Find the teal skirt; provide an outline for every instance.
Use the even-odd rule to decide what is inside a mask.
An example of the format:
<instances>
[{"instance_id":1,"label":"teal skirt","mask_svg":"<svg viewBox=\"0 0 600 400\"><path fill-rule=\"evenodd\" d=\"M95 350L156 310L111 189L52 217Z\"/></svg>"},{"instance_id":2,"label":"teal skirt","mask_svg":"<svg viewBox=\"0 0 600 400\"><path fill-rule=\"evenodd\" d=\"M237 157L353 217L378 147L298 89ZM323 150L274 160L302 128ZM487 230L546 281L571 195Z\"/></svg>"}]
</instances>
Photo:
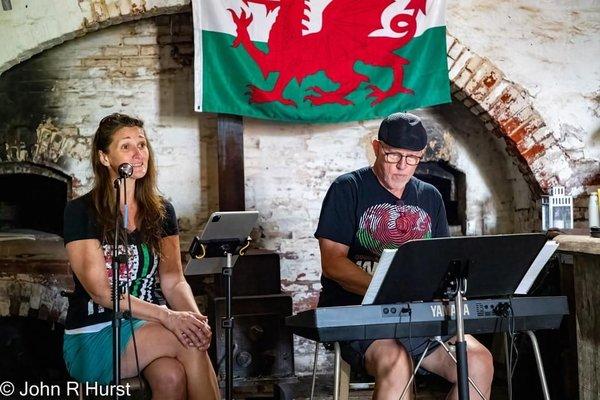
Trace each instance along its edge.
<instances>
[{"instance_id":1,"label":"teal skirt","mask_svg":"<svg viewBox=\"0 0 600 400\"><path fill-rule=\"evenodd\" d=\"M67 369L72 378L80 382L97 382L103 384L109 384L112 380L113 373L112 350L113 343L112 327L110 324L97 332L87 333L65 334L63 344L63 354ZM120 333L120 354L122 356L132 337L132 332L138 329L144 325L145 321L133 318L130 320L123 320Z\"/></svg>"}]
</instances>

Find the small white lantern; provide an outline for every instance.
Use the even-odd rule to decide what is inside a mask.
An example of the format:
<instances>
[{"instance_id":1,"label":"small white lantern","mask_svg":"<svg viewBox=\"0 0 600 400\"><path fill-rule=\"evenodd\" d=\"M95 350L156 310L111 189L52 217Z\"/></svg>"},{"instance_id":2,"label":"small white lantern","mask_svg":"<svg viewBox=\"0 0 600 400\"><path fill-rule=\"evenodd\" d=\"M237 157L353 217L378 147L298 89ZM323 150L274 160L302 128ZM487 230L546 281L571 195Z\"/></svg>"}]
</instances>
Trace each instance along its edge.
<instances>
[{"instance_id":1,"label":"small white lantern","mask_svg":"<svg viewBox=\"0 0 600 400\"><path fill-rule=\"evenodd\" d=\"M548 196L542 196L542 229L546 231L551 228L566 229L573 229L573 201L572 196L565 194L565 188L561 186L556 186L551 189L551 194Z\"/></svg>"}]
</instances>

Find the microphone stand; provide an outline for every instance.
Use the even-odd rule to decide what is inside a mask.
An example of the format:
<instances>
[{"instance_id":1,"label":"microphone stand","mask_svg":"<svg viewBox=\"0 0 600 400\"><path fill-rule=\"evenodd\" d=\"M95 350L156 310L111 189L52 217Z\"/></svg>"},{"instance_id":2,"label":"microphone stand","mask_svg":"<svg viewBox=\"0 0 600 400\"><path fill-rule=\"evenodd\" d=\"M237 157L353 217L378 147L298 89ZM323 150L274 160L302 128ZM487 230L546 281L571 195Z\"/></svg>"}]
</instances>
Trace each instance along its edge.
<instances>
[{"instance_id":1,"label":"microphone stand","mask_svg":"<svg viewBox=\"0 0 600 400\"><path fill-rule=\"evenodd\" d=\"M463 306L463 298L467 289L467 280L469 265L469 260L464 263L459 260L453 260L450 265L448 276L448 288L446 293L450 301L454 301L456 321L456 342L455 340L458 396L459 400L469 400L468 362L467 355L467 344L464 331Z\"/></svg>"},{"instance_id":2,"label":"microphone stand","mask_svg":"<svg viewBox=\"0 0 600 400\"><path fill-rule=\"evenodd\" d=\"M113 385L120 385L121 364L120 359L120 341L121 321L123 314L120 309L120 293L119 284L120 282L119 267L124 258L127 263L127 258L119 255L118 247L120 224L119 225L120 199L120 188L122 183L124 190L126 190L126 179L119 177L114 182L114 186L116 190L115 219L115 231L113 247L112 262L112 291L113 313L112 324L113 346ZM114 399L119 399L116 389Z\"/></svg>"},{"instance_id":3,"label":"microphone stand","mask_svg":"<svg viewBox=\"0 0 600 400\"><path fill-rule=\"evenodd\" d=\"M221 326L225 332L226 352L226 371L225 400L232 400L233 392L233 341L234 319L232 315L232 275L233 271L232 256L240 242L231 241L223 243L220 247L226 257L227 262L225 267L222 270L222 275L225 279L226 283L226 316L221 322Z\"/></svg>"}]
</instances>

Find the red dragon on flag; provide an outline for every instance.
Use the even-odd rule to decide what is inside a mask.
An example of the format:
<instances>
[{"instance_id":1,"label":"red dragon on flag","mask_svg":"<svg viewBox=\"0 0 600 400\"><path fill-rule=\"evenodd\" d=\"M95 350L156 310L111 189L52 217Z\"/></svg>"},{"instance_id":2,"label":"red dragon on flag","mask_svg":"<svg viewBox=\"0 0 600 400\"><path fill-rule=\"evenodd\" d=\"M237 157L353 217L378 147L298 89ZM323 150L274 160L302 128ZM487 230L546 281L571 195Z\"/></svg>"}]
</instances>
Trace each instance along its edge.
<instances>
[{"instance_id":1,"label":"red dragon on flag","mask_svg":"<svg viewBox=\"0 0 600 400\"><path fill-rule=\"evenodd\" d=\"M306 77L323 70L328 78L339 86L333 90L326 90L318 86L311 86L303 99L313 106L331 104L354 105L347 97L364 83L369 88L368 100L372 107L393 96L400 94L412 95L414 91L404 85L404 69L410 60L395 53L408 43L416 34L418 14L427 14L427 0L409 0L402 2L390 0L333 0L323 8L320 30L307 33L311 11L311 0L244 0L246 7L251 3L264 6L265 14L278 13L269 33L268 50L263 52L252 40L249 31L254 17L252 13L241 10L228 9L236 29L236 36L232 47L242 46L257 65L265 79L272 73L279 73L274 86L271 90L263 89L249 81L248 86L249 103L269 103L276 102L289 106L297 106L296 102L284 96L284 89L294 79L300 84ZM367 75L357 72L355 66L357 61L376 67L391 68L393 72L392 86L385 89L372 82ZM386 15L390 17L389 24L391 31L381 35L382 20Z\"/></svg>"},{"instance_id":2,"label":"red dragon on flag","mask_svg":"<svg viewBox=\"0 0 600 400\"><path fill-rule=\"evenodd\" d=\"M283 121L322 122L352 121L379 118L394 112L451 102L446 51L445 0L192 0L194 14L195 52L195 110L231 114Z\"/></svg>"}]
</instances>

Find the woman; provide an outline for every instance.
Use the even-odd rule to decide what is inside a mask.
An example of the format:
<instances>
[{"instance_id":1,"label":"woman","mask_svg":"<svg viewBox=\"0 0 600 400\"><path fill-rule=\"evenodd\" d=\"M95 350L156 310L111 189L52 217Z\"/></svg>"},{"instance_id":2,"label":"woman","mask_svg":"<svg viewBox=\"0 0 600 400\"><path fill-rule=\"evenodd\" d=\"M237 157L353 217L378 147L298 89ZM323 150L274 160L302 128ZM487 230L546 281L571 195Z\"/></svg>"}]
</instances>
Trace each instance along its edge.
<instances>
[{"instance_id":1,"label":"woman","mask_svg":"<svg viewBox=\"0 0 600 400\"><path fill-rule=\"evenodd\" d=\"M109 383L112 378L112 333L111 266L114 235L114 207L116 196L113 182L118 177L117 168L121 163L130 163L133 167L133 174L127 181L128 222L127 227L128 251L128 263L119 266L120 286L126 287L131 296L122 295L120 304L123 311L131 311L132 321L125 320L121 329L121 378L134 377L140 369L150 384L155 399L164 398L219 399L218 383L207 353L211 337L211 331L206 318L199 312L190 288L183 277L177 224L173 206L158 194L153 152L145 135L142 121L122 114L113 114L102 119L93 139L92 164L94 175L94 186L91 192L70 202L65 209L64 222L64 238L69 260L74 274L75 290L69 304L64 341L64 358L70 373L76 380ZM159 296L156 291L157 277L164 297L172 309L159 305ZM121 186L121 214L123 214L125 197Z\"/></svg>"}]
</instances>

